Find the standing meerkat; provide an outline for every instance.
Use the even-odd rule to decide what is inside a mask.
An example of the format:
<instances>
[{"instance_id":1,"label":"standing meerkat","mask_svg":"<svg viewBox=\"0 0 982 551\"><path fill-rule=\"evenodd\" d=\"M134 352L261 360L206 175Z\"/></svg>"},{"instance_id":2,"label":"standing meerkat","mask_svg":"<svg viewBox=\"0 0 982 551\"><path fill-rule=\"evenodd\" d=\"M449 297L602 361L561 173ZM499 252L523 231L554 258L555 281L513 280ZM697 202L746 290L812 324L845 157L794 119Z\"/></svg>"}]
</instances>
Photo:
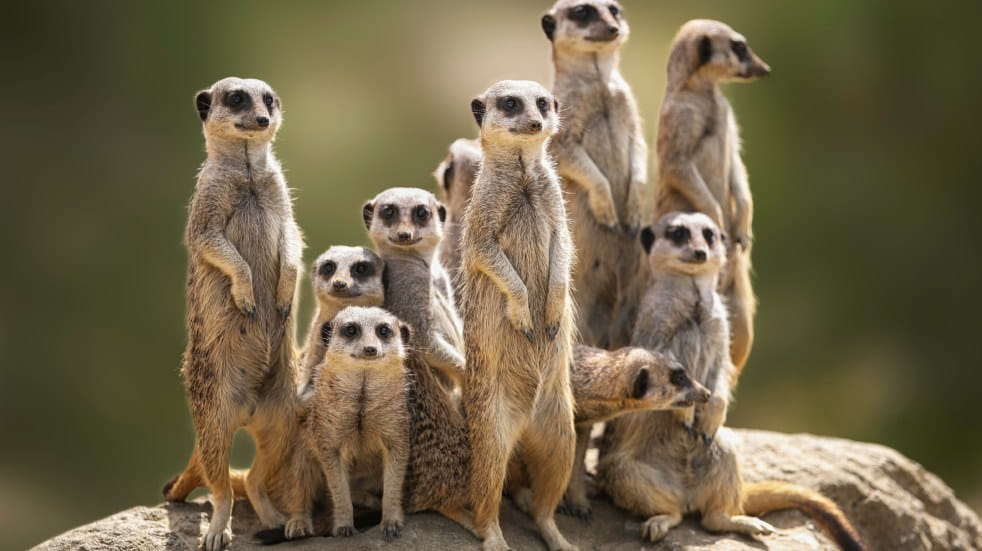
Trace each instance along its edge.
<instances>
[{"instance_id":1,"label":"standing meerkat","mask_svg":"<svg viewBox=\"0 0 982 551\"><path fill-rule=\"evenodd\" d=\"M456 309L448 276L436 255L446 218L446 209L430 192L415 188L391 188L382 192L363 206L363 219L369 235L385 265L383 276L386 308L411 326L414 332L413 347L420 351L422 359L432 368L436 369L448 380L459 386L462 381L464 368L462 323Z\"/></svg>"},{"instance_id":2,"label":"standing meerkat","mask_svg":"<svg viewBox=\"0 0 982 551\"><path fill-rule=\"evenodd\" d=\"M348 472L355 464L380 459L383 466L382 529L385 539L391 541L399 536L405 520L402 505L404 479L409 452L409 419L406 400L406 369L404 363L410 335L410 328L384 309L352 306L344 309L323 326L324 360L316 374L306 429L311 448L322 466L333 503L333 535L349 537L356 534Z\"/></svg>"},{"instance_id":3,"label":"standing meerkat","mask_svg":"<svg viewBox=\"0 0 982 551\"><path fill-rule=\"evenodd\" d=\"M574 452L573 401L569 379L574 313L569 294L570 267L574 255L560 186L545 146L558 127L557 101L544 87L532 81L500 81L470 104L480 130L483 160L466 213L462 243L463 313L467 377L462 394L472 451L470 487L474 510L476 532L484 541L484 549L507 549L498 520L500 500L510 456L516 448L530 475L532 496L529 510L550 550L573 549L556 527L554 513L569 480Z\"/></svg>"},{"instance_id":4,"label":"standing meerkat","mask_svg":"<svg viewBox=\"0 0 982 551\"><path fill-rule=\"evenodd\" d=\"M320 332L325 323L329 321L340 311L348 306L382 306L384 299L384 293L382 281L383 263L375 252L363 247L333 246L318 257L313 264L313 289L317 304L317 310L314 315L308 332L307 343L303 353L303 379L307 378L312 369L323 360L325 349Z\"/></svg>"},{"instance_id":5,"label":"standing meerkat","mask_svg":"<svg viewBox=\"0 0 982 551\"><path fill-rule=\"evenodd\" d=\"M271 146L282 120L281 102L270 86L259 80L230 77L197 94L194 102L202 122L208 156L201 168L191 204L185 238L189 256L187 287L187 346L181 368L196 433L196 445L186 472L169 486L170 494L177 498L203 476L211 492L213 508L210 525L201 542L206 551L215 551L229 544L233 495L228 465L233 434L244 425L256 440L255 458L245 482L246 491L263 524L276 525L284 520L270 499L267 483L278 466L288 464L296 433L296 376L293 309L303 242L293 216L290 193Z\"/></svg>"},{"instance_id":6,"label":"standing meerkat","mask_svg":"<svg viewBox=\"0 0 982 551\"><path fill-rule=\"evenodd\" d=\"M687 369L690 377L713 392L708 402L690 408L687 415L678 416L675 412L642 412L619 417L608 424L607 437L598 467L599 483L617 506L648 518L642 525L642 538L653 542L662 538L689 513L701 513L701 525L711 532L735 532L751 536L774 532L774 527L755 517L782 508L800 508L826 529L845 550L863 549L857 534L834 502L809 489L782 482L747 484L742 480L733 433L723 428L730 392L729 331L724 303L717 290L719 273L725 261L725 248L720 230L709 217L701 213L670 213L640 234L651 267L653 283L644 297L632 344L652 350L673 353Z\"/></svg>"},{"instance_id":7,"label":"standing meerkat","mask_svg":"<svg viewBox=\"0 0 982 551\"><path fill-rule=\"evenodd\" d=\"M573 272L574 299L578 305L578 325L579 341L590 345L613 349L628 344L645 275L640 253L636 245L636 233L644 218L648 153L638 109L631 89L619 72L619 47L628 40L629 27L619 3L611 0L560 0L541 18L541 25L552 46L554 70L553 92L563 107L561 127L549 146L568 196L567 205L577 257Z\"/></svg>"},{"instance_id":8,"label":"standing meerkat","mask_svg":"<svg viewBox=\"0 0 982 551\"><path fill-rule=\"evenodd\" d=\"M673 211L701 212L709 216L729 237L728 261L720 282L720 290L728 304L731 335L731 358L736 368L732 377L734 384L747 360L753 343L753 320L756 308L756 301L750 281L753 204L746 169L741 159L738 127L731 106L719 88L720 83L752 81L768 75L771 69L748 46L745 38L724 23L710 20L692 20L680 28L673 42L669 58L666 91L661 109L657 141L659 175L656 187L656 218Z\"/></svg>"},{"instance_id":9,"label":"standing meerkat","mask_svg":"<svg viewBox=\"0 0 982 551\"><path fill-rule=\"evenodd\" d=\"M461 260L461 237L464 213L470 198L475 178L479 169L482 155L479 141L472 139L458 139L450 145L448 155L438 166L433 174L448 210L444 234L438 253L441 262L450 275L458 310L461 308L461 279L459 275Z\"/></svg>"}]
</instances>

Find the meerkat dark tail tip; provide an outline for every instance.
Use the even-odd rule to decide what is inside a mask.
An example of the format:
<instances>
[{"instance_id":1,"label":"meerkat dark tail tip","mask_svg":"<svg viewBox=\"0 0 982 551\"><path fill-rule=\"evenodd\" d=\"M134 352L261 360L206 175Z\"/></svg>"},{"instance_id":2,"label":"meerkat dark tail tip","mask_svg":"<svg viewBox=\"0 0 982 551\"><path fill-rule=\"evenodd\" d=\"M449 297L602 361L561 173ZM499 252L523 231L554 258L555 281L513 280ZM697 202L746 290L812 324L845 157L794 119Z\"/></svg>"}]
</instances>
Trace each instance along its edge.
<instances>
[{"instance_id":1,"label":"meerkat dark tail tip","mask_svg":"<svg viewBox=\"0 0 982 551\"><path fill-rule=\"evenodd\" d=\"M164 498L170 500L168 496L170 492L176 483L180 475L176 475L172 478L167 482L166 482L162 488L162 494Z\"/></svg>"},{"instance_id":2,"label":"meerkat dark tail tip","mask_svg":"<svg viewBox=\"0 0 982 551\"><path fill-rule=\"evenodd\" d=\"M781 509L799 509L810 517L826 531L843 551L865 551L866 548L855 529L838 506L833 501L816 491L790 483L775 481L769 481L746 485L744 492L744 508L747 514L758 516Z\"/></svg>"},{"instance_id":3,"label":"meerkat dark tail tip","mask_svg":"<svg viewBox=\"0 0 982 551\"><path fill-rule=\"evenodd\" d=\"M273 545L283 543L290 540L286 539L285 530L285 526L281 526L273 528L266 529L253 533L253 539L264 545Z\"/></svg>"}]
</instances>

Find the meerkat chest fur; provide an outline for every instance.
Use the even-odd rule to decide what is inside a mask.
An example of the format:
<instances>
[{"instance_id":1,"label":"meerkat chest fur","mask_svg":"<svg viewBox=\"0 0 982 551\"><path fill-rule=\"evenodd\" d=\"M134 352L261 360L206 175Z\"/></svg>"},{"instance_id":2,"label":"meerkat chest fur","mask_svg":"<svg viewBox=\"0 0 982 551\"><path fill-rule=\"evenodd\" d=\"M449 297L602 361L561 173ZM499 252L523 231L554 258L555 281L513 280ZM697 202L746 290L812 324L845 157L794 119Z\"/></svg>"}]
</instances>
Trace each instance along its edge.
<instances>
[{"instance_id":1,"label":"meerkat chest fur","mask_svg":"<svg viewBox=\"0 0 982 551\"><path fill-rule=\"evenodd\" d=\"M718 88L698 94L684 100L698 105L696 119L693 123L693 130L701 132L692 155L692 160L703 179L714 195L721 198L729 196L729 177L733 155L739 147L738 131L733 113L727 100Z\"/></svg>"}]
</instances>

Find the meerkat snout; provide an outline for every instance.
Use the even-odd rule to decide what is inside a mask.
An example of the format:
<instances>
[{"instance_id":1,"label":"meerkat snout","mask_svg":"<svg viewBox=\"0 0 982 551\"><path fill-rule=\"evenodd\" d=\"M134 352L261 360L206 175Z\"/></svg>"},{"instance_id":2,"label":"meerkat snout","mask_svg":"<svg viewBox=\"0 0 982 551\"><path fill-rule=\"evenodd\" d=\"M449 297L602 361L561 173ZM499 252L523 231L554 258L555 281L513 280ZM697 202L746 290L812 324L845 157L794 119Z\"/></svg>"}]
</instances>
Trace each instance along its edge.
<instances>
[{"instance_id":1,"label":"meerkat snout","mask_svg":"<svg viewBox=\"0 0 982 551\"><path fill-rule=\"evenodd\" d=\"M770 75L771 69L748 45L745 37L724 23L712 20L692 20L683 25L678 32L670 58L669 69L669 81L677 82L695 77L715 82L746 82Z\"/></svg>"}]
</instances>

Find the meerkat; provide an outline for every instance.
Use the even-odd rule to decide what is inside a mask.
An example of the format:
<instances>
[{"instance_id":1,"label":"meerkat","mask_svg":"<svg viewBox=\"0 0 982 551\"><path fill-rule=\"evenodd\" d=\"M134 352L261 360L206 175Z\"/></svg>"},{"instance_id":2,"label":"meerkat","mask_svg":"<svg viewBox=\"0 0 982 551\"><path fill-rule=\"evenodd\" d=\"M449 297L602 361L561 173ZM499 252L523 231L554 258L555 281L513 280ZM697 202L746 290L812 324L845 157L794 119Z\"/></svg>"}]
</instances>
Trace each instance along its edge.
<instances>
[{"instance_id":1,"label":"meerkat","mask_svg":"<svg viewBox=\"0 0 982 551\"><path fill-rule=\"evenodd\" d=\"M228 465L233 434L240 426L248 429L256 441L256 455L244 487L263 524L281 524L283 517L270 500L269 480L277 468L289 462L296 430L296 376L293 308L304 240L293 218L291 196L271 145L282 122L281 100L269 85L259 80L229 77L196 94L195 105L203 125L207 153L190 206L185 240L189 255L187 286L187 318L188 344L184 354L182 372L196 434L196 445L185 473L168 486L170 497L181 499L203 477L211 491L212 513L209 527L201 542L207 551L219 550L229 544L233 494Z\"/></svg>"},{"instance_id":2,"label":"meerkat","mask_svg":"<svg viewBox=\"0 0 982 551\"><path fill-rule=\"evenodd\" d=\"M320 332L326 350L317 374L306 430L311 447L322 466L333 503L333 535L348 537L356 534L348 472L353 464L367 461L372 456L380 457L383 465L382 530L387 542L397 538L404 523L403 502L403 485L409 453L409 418L406 400L406 369L404 363L410 338L410 328L388 312L377 307L369 308L353 306L346 308L325 324Z\"/></svg>"},{"instance_id":3,"label":"meerkat","mask_svg":"<svg viewBox=\"0 0 982 551\"><path fill-rule=\"evenodd\" d=\"M448 155L439 164L433 175L441 192L448 211L444 234L438 253L441 262L450 275L458 310L461 308L461 284L459 274L461 255L460 247L464 213L470 198L473 184L479 169L482 155L479 141L472 139L458 139L450 145Z\"/></svg>"},{"instance_id":4,"label":"meerkat","mask_svg":"<svg viewBox=\"0 0 982 551\"><path fill-rule=\"evenodd\" d=\"M749 47L745 38L722 22L707 20L693 20L684 24L674 38L668 63L666 92L661 109L657 139L657 149L659 164L655 211L656 217L675 211L701 212L707 215L729 236L727 265L720 279L720 289L728 305L731 336L731 358L735 366L733 377L735 383L748 358L754 338L753 325L756 303L750 279L753 205L746 169L741 157L739 132L732 108L718 85L729 82L748 82L767 76L771 69Z\"/></svg>"},{"instance_id":5,"label":"meerkat","mask_svg":"<svg viewBox=\"0 0 982 551\"><path fill-rule=\"evenodd\" d=\"M462 322L456 309L448 276L436 255L442 236L447 214L445 206L430 192L415 188L389 188L363 205L363 219L370 238L384 263L385 307L411 326L414 330L413 347L419 350L424 361L457 387L462 382L464 369Z\"/></svg>"},{"instance_id":6,"label":"meerkat","mask_svg":"<svg viewBox=\"0 0 982 551\"><path fill-rule=\"evenodd\" d=\"M636 235L647 210L644 205L647 185L647 147L635 98L618 68L620 47L627 41L630 30L619 2L609 0L559 0L541 19L542 28L551 43L554 72L552 91L563 107L562 125L550 145L564 189L568 194L567 205L577 257L573 272L574 299L578 305L578 342L614 350L628 343L645 276L645 267L636 243Z\"/></svg>"},{"instance_id":7,"label":"meerkat","mask_svg":"<svg viewBox=\"0 0 982 551\"><path fill-rule=\"evenodd\" d=\"M462 395L472 452L470 486L476 531L484 541L484 549L507 549L497 517L510 454L516 450L531 476L531 514L549 549L574 549L557 529L553 515L569 480L574 453L573 400L569 379L569 364L575 320L569 280L574 253L567 223L561 189L546 147L559 124L557 100L539 83L528 81L500 81L472 101L471 107L480 131L483 159L465 215L462 242L463 317L467 376Z\"/></svg>"},{"instance_id":8,"label":"meerkat","mask_svg":"<svg viewBox=\"0 0 982 551\"><path fill-rule=\"evenodd\" d=\"M730 394L729 375L733 368L729 353L729 330L724 301L717 290L719 274L727 257L722 233L711 218L701 213L669 213L652 226L641 231L640 239L650 264L654 281L645 294L632 340L634 345L674 355L686 368L690 377L712 391L708 402L694 404L684 416L673 412L641 412L618 417L609 423L598 469L598 482L615 504L634 513L650 517L642 524L642 538L653 542L662 538L689 513L701 513L701 525L711 532L735 532L751 536L773 533L774 527L754 516L781 508L799 507L826 527L844 549L863 549L855 531L835 504L815 491L781 482L745 484L742 479L733 434L723 427Z\"/></svg>"},{"instance_id":9,"label":"meerkat","mask_svg":"<svg viewBox=\"0 0 982 551\"><path fill-rule=\"evenodd\" d=\"M313 289L317 304L317 309L313 317L303 353L303 373L305 379L313 368L323 360L325 349L320 332L325 323L331 320L339 311L348 306L382 306L384 299L384 291L382 281L383 263L375 252L363 247L333 246L318 257L313 264Z\"/></svg>"}]
</instances>

